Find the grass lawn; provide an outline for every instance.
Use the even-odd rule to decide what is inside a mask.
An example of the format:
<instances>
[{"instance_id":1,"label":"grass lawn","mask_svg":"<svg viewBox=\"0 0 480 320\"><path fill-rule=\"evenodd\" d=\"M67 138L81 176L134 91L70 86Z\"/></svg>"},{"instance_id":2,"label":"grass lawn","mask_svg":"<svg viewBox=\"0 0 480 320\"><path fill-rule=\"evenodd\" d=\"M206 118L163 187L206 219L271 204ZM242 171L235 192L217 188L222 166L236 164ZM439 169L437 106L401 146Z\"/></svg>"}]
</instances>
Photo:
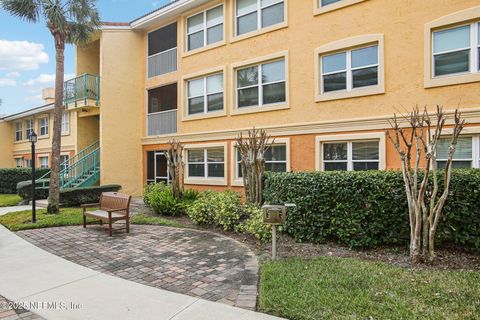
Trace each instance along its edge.
<instances>
[{"instance_id":1,"label":"grass lawn","mask_svg":"<svg viewBox=\"0 0 480 320\"><path fill-rule=\"evenodd\" d=\"M15 206L21 201L21 197L15 194L0 194L0 207L4 207Z\"/></svg>"},{"instance_id":2,"label":"grass lawn","mask_svg":"<svg viewBox=\"0 0 480 320\"><path fill-rule=\"evenodd\" d=\"M41 228L63 226L80 225L83 223L82 210L73 208L65 208L60 210L60 213L55 215L47 215L45 209L37 210L37 223L33 224L31 222L31 210L29 210L18 212L10 213L0 217L0 223L10 230L13 231Z\"/></svg>"},{"instance_id":3,"label":"grass lawn","mask_svg":"<svg viewBox=\"0 0 480 320\"><path fill-rule=\"evenodd\" d=\"M168 220L161 217L153 216L142 214L138 214L131 217L131 222L132 224L143 225L153 225L166 226L173 227L182 228L185 227L181 224L175 221Z\"/></svg>"},{"instance_id":4,"label":"grass lawn","mask_svg":"<svg viewBox=\"0 0 480 320\"><path fill-rule=\"evenodd\" d=\"M76 208L62 208L59 215L47 215L45 209L37 210L37 224L31 224L31 210L10 213L0 217L0 223L10 230L15 231L40 228L66 226L81 225L83 222L82 209ZM131 224L144 225L157 225L175 227L182 227L182 225L177 222L168 220L158 217L142 215L134 215L131 219ZM93 219L88 218L87 222L93 221Z\"/></svg>"},{"instance_id":5,"label":"grass lawn","mask_svg":"<svg viewBox=\"0 0 480 320\"><path fill-rule=\"evenodd\" d=\"M387 264L344 258L320 257L312 260L292 259L269 262L262 266L259 303L260 311L294 320L303 319L436 319L478 319L480 307L480 272L463 271L415 270L386 265Z\"/></svg>"}]
</instances>

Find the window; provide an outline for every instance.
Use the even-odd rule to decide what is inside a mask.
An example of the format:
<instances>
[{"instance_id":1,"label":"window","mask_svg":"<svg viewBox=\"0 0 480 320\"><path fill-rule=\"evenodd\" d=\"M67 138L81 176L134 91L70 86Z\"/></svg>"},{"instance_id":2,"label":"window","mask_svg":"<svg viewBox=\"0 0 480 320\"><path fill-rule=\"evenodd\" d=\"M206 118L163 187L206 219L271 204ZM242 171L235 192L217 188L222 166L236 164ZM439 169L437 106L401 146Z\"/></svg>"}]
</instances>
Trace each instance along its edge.
<instances>
[{"instance_id":1,"label":"window","mask_svg":"<svg viewBox=\"0 0 480 320\"><path fill-rule=\"evenodd\" d=\"M341 0L320 0L320 6L325 6L338 2L343 1Z\"/></svg>"},{"instance_id":2,"label":"window","mask_svg":"<svg viewBox=\"0 0 480 320\"><path fill-rule=\"evenodd\" d=\"M27 168L32 168L32 160L30 159L25 159L24 161L26 169Z\"/></svg>"},{"instance_id":3,"label":"window","mask_svg":"<svg viewBox=\"0 0 480 320\"><path fill-rule=\"evenodd\" d=\"M69 132L69 113L68 111L64 111L62 115L62 134L68 134Z\"/></svg>"},{"instance_id":4,"label":"window","mask_svg":"<svg viewBox=\"0 0 480 320\"><path fill-rule=\"evenodd\" d=\"M275 144L268 148L265 154L265 171L276 172L287 172L287 148L286 144ZM241 178L244 176L242 175L241 156L240 152L237 148L236 154L237 158L236 163L237 161L237 178Z\"/></svg>"},{"instance_id":5,"label":"window","mask_svg":"<svg viewBox=\"0 0 480 320\"><path fill-rule=\"evenodd\" d=\"M69 155L61 155L60 158L60 169L61 171L66 170L69 166L69 162L68 164L69 159Z\"/></svg>"},{"instance_id":6,"label":"window","mask_svg":"<svg viewBox=\"0 0 480 320\"><path fill-rule=\"evenodd\" d=\"M49 133L49 128L48 117L44 117L39 119L40 134L38 135L43 136L47 136Z\"/></svg>"},{"instance_id":7,"label":"window","mask_svg":"<svg viewBox=\"0 0 480 320\"><path fill-rule=\"evenodd\" d=\"M225 178L225 162L224 147L215 147L213 148L197 149L193 149L187 150L187 178Z\"/></svg>"},{"instance_id":8,"label":"window","mask_svg":"<svg viewBox=\"0 0 480 320\"><path fill-rule=\"evenodd\" d=\"M438 31L433 33L433 77L472 72L479 72L480 68L479 58L480 44L480 23L476 23Z\"/></svg>"},{"instance_id":9,"label":"window","mask_svg":"<svg viewBox=\"0 0 480 320\"><path fill-rule=\"evenodd\" d=\"M286 80L285 59L252 66L251 66L237 70L237 107L242 108L256 106L262 106L287 102L286 101Z\"/></svg>"},{"instance_id":10,"label":"window","mask_svg":"<svg viewBox=\"0 0 480 320\"><path fill-rule=\"evenodd\" d=\"M322 157L323 169L324 171L345 170L351 171L374 170L378 170L380 167L380 158L379 141L355 141L353 142L327 142L322 144Z\"/></svg>"},{"instance_id":11,"label":"window","mask_svg":"<svg viewBox=\"0 0 480 320\"><path fill-rule=\"evenodd\" d=\"M29 119L25 121L26 129L26 139L29 139L31 134L33 131L33 126L34 122L33 119Z\"/></svg>"},{"instance_id":12,"label":"window","mask_svg":"<svg viewBox=\"0 0 480 320\"><path fill-rule=\"evenodd\" d=\"M15 141L21 141L23 140L22 123L20 121L15 123Z\"/></svg>"},{"instance_id":13,"label":"window","mask_svg":"<svg viewBox=\"0 0 480 320\"><path fill-rule=\"evenodd\" d=\"M378 45L350 50L333 54L325 55L321 57L322 84L322 92L325 93L336 91L350 91L359 88L378 85L379 81L378 71L379 65L379 49Z\"/></svg>"},{"instance_id":14,"label":"window","mask_svg":"<svg viewBox=\"0 0 480 320\"><path fill-rule=\"evenodd\" d=\"M479 168L478 158L478 154L475 161L475 156L478 152L474 152L475 147L479 145L478 137L461 137L458 139L456 151L453 157L452 168ZM436 153L437 160L437 164L438 168L444 168L448 157L449 146L450 147L451 138L441 138L438 143Z\"/></svg>"},{"instance_id":15,"label":"window","mask_svg":"<svg viewBox=\"0 0 480 320\"><path fill-rule=\"evenodd\" d=\"M284 0L236 0L236 34L239 35L245 34L256 30L264 28L284 22L285 16Z\"/></svg>"},{"instance_id":16,"label":"window","mask_svg":"<svg viewBox=\"0 0 480 320\"><path fill-rule=\"evenodd\" d=\"M40 168L49 168L48 157L49 156L43 156L39 157Z\"/></svg>"},{"instance_id":17,"label":"window","mask_svg":"<svg viewBox=\"0 0 480 320\"><path fill-rule=\"evenodd\" d=\"M223 74L217 74L208 76L188 81L187 83L188 101L188 115L205 114L211 112L219 111L224 109L224 90L223 86L224 82Z\"/></svg>"},{"instance_id":18,"label":"window","mask_svg":"<svg viewBox=\"0 0 480 320\"><path fill-rule=\"evenodd\" d=\"M16 168L22 168L24 164L23 159L24 158L15 158Z\"/></svg>"},{"instance_id":19,"label":"window","mask_svg":"<svg viewBox=\"0 0 480 320\"><path fill-rule=\"evenodd\" d=\"M223 9L223 5L221 5L187 18L187 45L188 51L194 50L217 42L222 41L224 32L223 29L224 24Z\"/></svg>"}]
</instances>

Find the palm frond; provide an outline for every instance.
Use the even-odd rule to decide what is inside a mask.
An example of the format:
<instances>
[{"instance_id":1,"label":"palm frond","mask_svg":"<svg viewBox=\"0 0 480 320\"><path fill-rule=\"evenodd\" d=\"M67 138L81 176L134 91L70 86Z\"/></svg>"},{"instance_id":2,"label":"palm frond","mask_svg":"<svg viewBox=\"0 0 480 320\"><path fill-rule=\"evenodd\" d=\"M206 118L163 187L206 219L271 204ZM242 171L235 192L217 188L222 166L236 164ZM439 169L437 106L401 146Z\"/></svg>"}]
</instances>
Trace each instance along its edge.
<instances>
[{"instance_id":1,"label":"palm frond","mask_svg":"<svg viewBox=\"0 0 480 320\"><path fill-rule=\"evenodd\" d=\"M41 10L41 1L35 0L0 0L0 7L12 15L20 18L27 21L32 22L38 22L40 16Z\"/></svg>"}]
</instances>

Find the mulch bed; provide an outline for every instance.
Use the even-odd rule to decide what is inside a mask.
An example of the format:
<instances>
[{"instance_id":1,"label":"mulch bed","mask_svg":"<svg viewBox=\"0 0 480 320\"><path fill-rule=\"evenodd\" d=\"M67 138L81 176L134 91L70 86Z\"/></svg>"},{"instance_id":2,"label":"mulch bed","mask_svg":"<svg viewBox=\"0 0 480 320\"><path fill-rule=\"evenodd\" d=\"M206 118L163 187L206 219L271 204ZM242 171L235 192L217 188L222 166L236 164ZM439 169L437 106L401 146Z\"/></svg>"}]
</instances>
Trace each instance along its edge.
<instances>
[{"instance_id":1,"label":"mulch bed","mask_svg":"<svg viewBox=\"0 0 480 320\"><path fill-rule=\"evenodd\" d=\"M437 258L433 264L425 263L412 265L409 260L409 253L407 247L383 247L363 250L353 249L334 243L317 244L305 243L297 243L289 236L283 233L277 233L277 254L278 258L287 258L298 257L307 259L322 256L347 257L355 258L372 261L378 261L406 268L449 270L480 270L480 253L467 252L460 248L446 247L437 249ZM227 236L235 239L249 246L251 250L257 254L261 262L268 260L271 256L271 243L261 243L251 236L230 231L226 231L215 226L207 225L200 226L195 224L186 216L180 216L174 217L166 216L162 216L162 218L175 221L187 227L202 230L206 230Z\"/></svg>"}]
</instances>

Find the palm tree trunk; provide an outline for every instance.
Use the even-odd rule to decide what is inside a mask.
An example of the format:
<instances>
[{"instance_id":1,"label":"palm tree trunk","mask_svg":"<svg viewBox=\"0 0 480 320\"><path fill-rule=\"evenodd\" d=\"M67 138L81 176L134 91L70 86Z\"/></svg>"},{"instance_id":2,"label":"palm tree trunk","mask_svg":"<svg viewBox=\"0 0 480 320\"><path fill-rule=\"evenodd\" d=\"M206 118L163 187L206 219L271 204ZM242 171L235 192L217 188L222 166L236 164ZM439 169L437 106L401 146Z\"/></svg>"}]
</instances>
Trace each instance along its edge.
<instances>
[{"instance_id":1,"label":"palm tree trunk","mask_svg":"<svg viewBox=\"0 0 480 320\"><path fill-rule=\"evenodd\" d=\"M59 213L60 197L60 167L61 145L61 129L62 115L64 110L63 101L64 63L64 57L65 43L63 38L59 35L55 36L56 58L56 69L55 92L54 120L53 127L52 151L51 170L48 204L47 212L51 214Z\"/></svg>"}]
</instances>

